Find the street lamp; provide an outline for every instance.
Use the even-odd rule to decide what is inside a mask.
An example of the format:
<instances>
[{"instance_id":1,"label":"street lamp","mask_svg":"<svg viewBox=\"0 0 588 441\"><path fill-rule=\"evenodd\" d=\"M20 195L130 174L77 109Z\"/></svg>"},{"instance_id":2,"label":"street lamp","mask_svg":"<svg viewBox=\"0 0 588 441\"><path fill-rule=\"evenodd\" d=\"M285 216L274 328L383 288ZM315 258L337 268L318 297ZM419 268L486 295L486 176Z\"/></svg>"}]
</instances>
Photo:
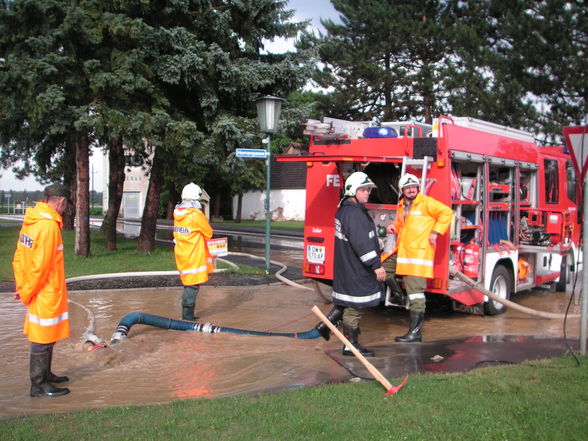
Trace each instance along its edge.
<instances>
[{"instance_id":1,"label":"street lamp","mask_svg":"<svg viewBox=\"0 0 588 441\"><path fill-rule=\"evenodd\" d=\"M266 187L265 210L266 214L265 231L265 270L266 274L270 274L270 198L271 190L270 186L271 166L271 135L277 132L281 106L284 100L281 98L273 96L265 96L256 100L257 113L261 133L267 134L266 178Z\"/></svg>"}]
</instances>

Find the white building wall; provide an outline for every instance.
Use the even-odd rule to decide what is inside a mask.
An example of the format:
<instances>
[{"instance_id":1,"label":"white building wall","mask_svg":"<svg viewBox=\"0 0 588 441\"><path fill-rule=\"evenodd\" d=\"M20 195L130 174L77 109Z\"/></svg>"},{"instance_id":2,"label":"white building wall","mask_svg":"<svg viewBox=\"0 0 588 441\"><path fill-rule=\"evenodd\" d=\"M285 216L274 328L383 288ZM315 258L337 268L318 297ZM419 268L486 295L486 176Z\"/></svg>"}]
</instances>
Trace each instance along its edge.
<instances>
[{"instance_id":1,"label":"white building wall","mask_svg":"<svg viewBox=\"0 0 588 441\"><path fill-rule=\"evenodd\" d=\"M270 196L270 212L271 220L276 221L304 221L306 189L287 189L285 190L272 190ZM261 192L244 193L242 203L242 212L241 216L242 220L265 220L265 210L264 206L265 196L265 191ZM236 218L237 212L238 197L234 195L232 204L233 210L233 218Z\"/></svg>"}]
</instances>

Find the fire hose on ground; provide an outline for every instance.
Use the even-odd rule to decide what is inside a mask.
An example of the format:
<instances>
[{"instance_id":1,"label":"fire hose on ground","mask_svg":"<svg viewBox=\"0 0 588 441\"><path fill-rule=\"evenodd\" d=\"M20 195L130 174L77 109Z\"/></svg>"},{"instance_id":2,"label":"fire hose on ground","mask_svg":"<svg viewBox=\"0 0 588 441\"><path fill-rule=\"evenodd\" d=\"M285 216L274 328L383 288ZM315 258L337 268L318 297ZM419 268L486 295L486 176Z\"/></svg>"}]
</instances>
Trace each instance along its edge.
<instances>
[{"instance_id":1,"label":"fire hose on ground","mask_svg":"<svg viewBox=\"0 0 588 441\"><path fill-rule=\"evenodd\" d=\"M196 322L177 320L141 312L132 312L123 317L112 336L110 343L115 344L126 338L131 327L136 324L141 324L153 326L165 329L169 329L181 331L189 331L213 334L214 333L228 333L252 335L263 336L272 336L285 337L297 339L314 339L321 336L315 328L304 332L284 333L246 330L219 326L209 323L204 324Z\"/></svg>"},{"instance_id":2,"label":"fire hose on ground","mask_svg":"<svg viewBox=\"0 0 588 441\"><path fill-rule=\"evenodd\" d=\"M449 270L450 275L463 282L467 285L493 300L498 302L508 307L527 314L548 319L562 319L567 318L565 314L545 312L523 306L501 297L488 290L465 275L452 266ZM580 318L579 314L566 315L568 319L573 318Z\"/></svg>"}]
</instances>

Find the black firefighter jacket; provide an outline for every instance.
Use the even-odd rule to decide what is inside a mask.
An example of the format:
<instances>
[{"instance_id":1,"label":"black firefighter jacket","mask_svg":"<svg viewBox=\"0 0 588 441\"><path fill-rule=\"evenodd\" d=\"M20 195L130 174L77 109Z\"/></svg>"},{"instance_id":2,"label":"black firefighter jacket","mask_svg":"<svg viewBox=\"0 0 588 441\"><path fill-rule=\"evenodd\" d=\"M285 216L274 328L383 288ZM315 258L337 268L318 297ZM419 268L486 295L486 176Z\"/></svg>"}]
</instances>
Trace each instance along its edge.
<instances>
[{"instance_id":1,"label":"black firefighter jacket","mask_svg":"<svg viewBox=\"0 0 588 441\"><path fill-rule=\"evenodd\" d=\"M380 258L380 251L375 224L368 214L363 204L356 203L348 199L344 199L341 203L335 217L334 279L333 284L333 303L338 305L359 308L371 307L379 304L382 294L382 284L377 281L374 270L382 266Z\"/></svg>"}]
</instances>

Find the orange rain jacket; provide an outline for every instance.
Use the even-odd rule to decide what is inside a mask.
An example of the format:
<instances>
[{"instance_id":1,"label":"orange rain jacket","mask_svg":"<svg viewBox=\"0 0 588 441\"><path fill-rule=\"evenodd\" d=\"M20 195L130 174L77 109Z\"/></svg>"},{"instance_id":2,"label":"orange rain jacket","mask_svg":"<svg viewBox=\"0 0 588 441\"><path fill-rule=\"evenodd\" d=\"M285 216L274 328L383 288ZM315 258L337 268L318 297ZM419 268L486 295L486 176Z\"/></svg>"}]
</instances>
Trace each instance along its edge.
<instances>
[{"instance_id":1,"label":"orange rain jacket","mask_svg":"<svg viewBox=\"0 0 588 441\"><path fill-rule=\"evenodd\" d=\"M67 295L65 277L63 244L60 229L62 225L62 216L44 202L38 202L34 208L27 208L22 228L21 228L13 261L13 267L16 283L16 289L23 304L28 306L28 312L25 319L24 332L31 342L44 344L56 342L69 336L69 325Z\"/></svg>"},{"instance_id":2,"label":"orange rain jacket","mask_svg":"<svg viewBox=\"0 0 588 441\"><path fill-rule=\"evenodd\" d=\"M212 237L213 231L207 219L201 210L194 208L184 208L176 207L174 211L174 228L173 232L175 244L174 250L176 261L176 265L179 272L182 283L186 286L202 284L208 280L208 274L214 271L213 261L208 249L206 241Z\"/></svg>"},{"instance_id":3,"label":"orange rain jacket","mask_svg":"<svg viewBox=\"0 0 588 441\"><path fill-rule=\"evenodd\" d=\"M395 223L397 230L397 264L396 273L400 275L408 275L429 278L433 278L433 273L435 249L429 242L430 233L434 231L442 235L446 232L451 222L453 211L444 204L431 197L419 193L412 203L410 210L405 219L405 207L403 202L399 204Z\"/></svg>"}]
</instances>

